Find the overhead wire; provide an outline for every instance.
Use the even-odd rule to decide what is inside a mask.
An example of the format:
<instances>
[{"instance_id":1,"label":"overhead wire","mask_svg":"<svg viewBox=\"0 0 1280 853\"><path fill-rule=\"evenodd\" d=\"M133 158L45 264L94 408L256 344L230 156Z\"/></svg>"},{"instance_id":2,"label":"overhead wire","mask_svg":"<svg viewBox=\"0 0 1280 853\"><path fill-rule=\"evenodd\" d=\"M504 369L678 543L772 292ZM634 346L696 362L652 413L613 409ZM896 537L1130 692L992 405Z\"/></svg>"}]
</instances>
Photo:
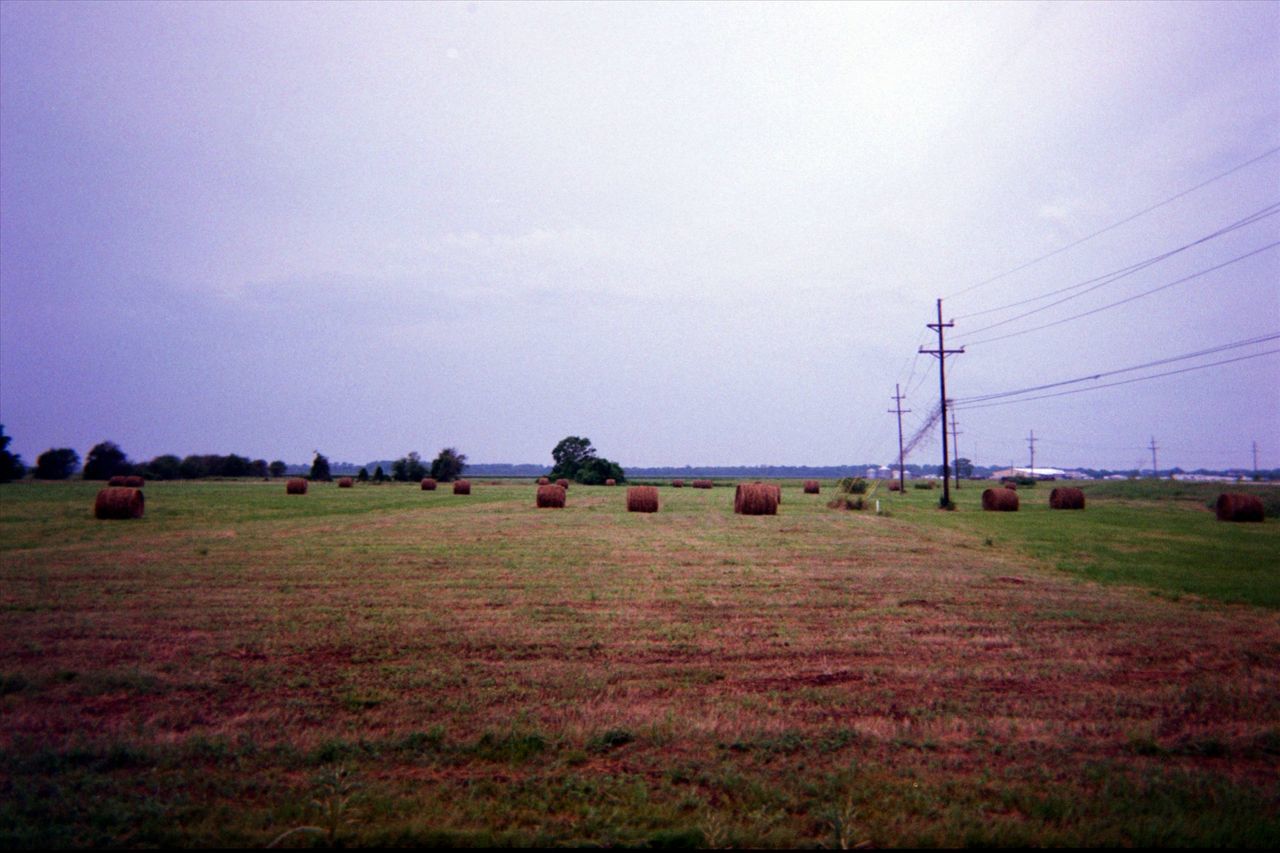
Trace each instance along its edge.
<instances>
[{"instance_id":1,"label":"overhead wire","mask_svg":"<svg viewBox=\"0 0 1280 853\"><path fill-rule=\"evenodd\" d=\"M1280 146L1276 146L1250 159L1176 194L1136 212L1120 220L1010 269L945 296L944 299L951 299L968 293L978 288L1002 279L1021 271L1117 228L1182 198L1200 189L1280 152Z\"/></svg>"},{"instance_id":2,"label":"overhead wire","mask_svg":"<svg viewBox=\"0 0 1280 853\"><path fill-rule=\"evenodd\" d=\"M1218 361L1115 382L1030 397L1017 399L956 406L961 410L977 409L1008 405L1055 397L1064 396L1146 381L1153 379L1176 375L1280 353L1280 348Z\"/></svg>"},{"instance_id":3,"label":"overhead wire","mask_svg":"<svg viewBox=\"0 0 1280 853\"><path fill-rule=\"evenodd\" d=\"M1002 340L1049 328L1089 316L1126 304L1186 282L1193 280L1264 252L1280 246L1280 241L1276 241L1216 265L1156 287L1108 304L1044 324L1004 334L973 341L967 340L961 342L963 346L972 346Z\"/></svg>"},{"instance_id":4,"label":"overhead wire","mask_svg":"<svg viewBox=\"0 0 1280 853\"><path fill-rule=\"evenodd\" d=\"M999 306L959 315L953 319L964 319L1014 308L1091 285L1093 286L1058 301L1007 319L970 331L973 335L1047 309L1112 283L1185 251L1280 213L1280 202L1275 202L1263 208L1194 241L1127 266L1081 282L1038 295Z\"/></svg>"}]
</instances>

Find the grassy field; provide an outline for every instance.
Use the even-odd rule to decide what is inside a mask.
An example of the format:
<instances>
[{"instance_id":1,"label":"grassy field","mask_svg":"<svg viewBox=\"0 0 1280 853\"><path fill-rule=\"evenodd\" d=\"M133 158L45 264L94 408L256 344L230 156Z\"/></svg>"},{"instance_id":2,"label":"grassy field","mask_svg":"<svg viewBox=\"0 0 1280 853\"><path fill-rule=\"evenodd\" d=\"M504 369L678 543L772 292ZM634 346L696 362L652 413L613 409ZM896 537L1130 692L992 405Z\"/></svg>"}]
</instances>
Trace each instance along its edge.
<instances>
[{"instance_id":1,"label":"grassy field","mask_svg":"<svg viewBox=\"0 0 1280 853\"><path fill-rule=\"evenodd\" d=\"M0 846L622 845L639 846L1276 845L1280 828L1280 524L1221 525L1205 506L1219 488L1156 483L1088 484L1086 512L1049 512L1045 485L1023 491L1018 514L978 512L979 484L964 484L957 513L935 510L939 491L877 492L884 513L838 511L788 481L778 517L733 516L732 489L663 489L659 514L626 514L623 488L572 486L565 510L535 510L532 484L475 482L470 497L406 486L313 486L308 496L286 496L282 482L151 483L143 520L105 523L91 518L94 483L10 484L0 494Z\"/></svg>"}]
</instances>

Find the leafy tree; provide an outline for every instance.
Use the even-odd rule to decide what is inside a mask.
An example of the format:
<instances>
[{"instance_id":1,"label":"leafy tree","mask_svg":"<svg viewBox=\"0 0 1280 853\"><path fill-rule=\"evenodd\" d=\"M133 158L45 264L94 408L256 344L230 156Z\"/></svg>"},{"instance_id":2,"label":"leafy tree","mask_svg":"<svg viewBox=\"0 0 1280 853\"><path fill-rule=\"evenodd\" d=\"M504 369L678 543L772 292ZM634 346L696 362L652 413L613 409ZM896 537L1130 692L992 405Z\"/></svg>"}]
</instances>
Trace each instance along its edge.
<instances>
[{"instance_id":1,"label":"leafy tree","mask_svg":"<svg viewBox=\"0 0 1280 853\"><path fill-rule=\"evenodd\" d=\"M80 458L74 450L69 448L47 449L38 457L34 477L38 479L55 480L64 480L69 478L79 466Z\"/></svg>"},{"instance_id":2,"label":"leafy tree","mask_svg":"<svg viewBox=\"0 0 1280 853\"><path fill-rule=\"evenodd\" d=\"M125 454L115 442L105 441L96 445L91 449L86 457L82 476L83 480L107 480L116 475L131 473L132 467Z\"/></svg>"},{"instance_id":3,"label":"leafy tree","mask_svg":"<svg viewBox=\"0 0 1280 853\"><path fill-rule=\"evenodd\" d=\"M276 478L283 477L287 472L287 464L281 460L275 460L269 464L268 469L270 476Z\"/></svg>"},{"instance_id":4,"label":"leafy tree","mask_svg":"<svg viewBox=\"0 0 1280 853\"><path fill-rule=\"evenodd\" d=\"M398 481L418 481L427 476L428 471L417 452L414 451L394 462L392 467L394 479Z\"/></svg>"},{"instance_id":5,"label":"leafy tree","mask_svg":"<svg viewBox=\"0 0 1280 853\"><path fill-rule=\"evenodd\" d=\"M314 457L310 472L310 479L313 481L331 481L331 477L329 460L317 450Z\"/></svg>"},{"instance_id":6,"label":"leafy tree","mask_svg":"<svg viewBox=\"0 0 1280 853\"><path fill-rule=\"evenodd\" d=\"M4 435L3 425L0 425L0 483L9 482L15 479L20 479L25 473L26 469L19 455L12 453L7 449L12 437Z\"/></svg>"},{"instance_id":7,"label":"leafy tree","mask_svg":"<svg viewBox=\"0 0 1280 853\"><path fill-rule=\"evenodd\" d=\"M592 447L589 437L568 436L560 441L552 451L554 466L549 476L553 479L563 478L572 480L576 480L579 469L586 460L594 457L596 450Z\"/></svg>"},{"instance_id":8,"label":"leafy tree","mask_svg":"<svg viewBox=\"0 0 1280 853\"><path fill-rule=\"evenodd\" d=\"M375 470L373 477L374 482L380 484L386 480L386 475L381 465L378 465Z\"/></svg>"},{"instance_id":9,"label":"leafy tree","mask_svg":"<svg viewBox=\"0 0 1280 853\"><path fill-rule=\"evenodd\" d=\"M440 482L450 482L460 477L465 469L466 465L466 456L457 452L456 448L444 448L432 463L429 475Z\"/></svg>"},{"instance_id":10,"label":"leafy tree","mask_svg":"<svg viewBox=\"0 0 1280 853\"><path fill-rule=\"evenodd\" d=\"M956 476L965 479L972 478L974 471L974 465L970 459L962 457L955 460Z\"/></svg>"},{"instance_id":11,"label":"leafy tree","mask_svg":"<svg viewBox=\"0 0 1280 853\"><path fill-rule=\"evenodd\" d=\"M181 471L182 461L176 455L166 454L154 458L143 467L149 479L162 480L170 480L177 479L182 475Z\"/></svg>"},{"instance_id":12,"label":"leafy tree","mask_svg":"<svg viewBox=\"0 0 1280 853\"><path fill-rule=\"evenodd\" d=\"M184 457L179 466L179 473L183 479L195 479L204 477L209 475L210 471L209 457L204 455L192 454Z\"/></svg>"},{"instance_id":13,"label":"leafy tree","mask_svg":"<svg viewBox=\"0 0 1280 853\"><path fill-rule=\"evenodd\" d=\"M591 457L583 462L577 472L575 480L580 483L588 485L602 485L609 479L613 479L619 483L625 482L626 478L622 468L615 462L599 457Z\"/></svg>"},{"instance_id":14,"label":"leafy tree","mask_svg":"<svg viewBox=\"0 0 1280 853\"><path fill-rule=\"evenodd\" d=\"M358 482L364 483L368 482L369 478L369 474L366 467L361 467L359 470L356 478Z\"/></svg>"}]
</instances>

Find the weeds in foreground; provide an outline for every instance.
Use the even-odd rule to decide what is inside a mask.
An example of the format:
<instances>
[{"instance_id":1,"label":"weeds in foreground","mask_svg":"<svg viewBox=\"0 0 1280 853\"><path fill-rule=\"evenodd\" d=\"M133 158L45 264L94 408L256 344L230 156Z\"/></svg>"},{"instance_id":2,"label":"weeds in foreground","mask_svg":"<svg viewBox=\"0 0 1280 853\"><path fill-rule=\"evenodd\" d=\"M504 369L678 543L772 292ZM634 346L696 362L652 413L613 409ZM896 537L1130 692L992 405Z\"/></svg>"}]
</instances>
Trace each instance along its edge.
<instances>
[{"instance_id":1,"label":"weeds in foreground","mask_svg":"<svg viewBox=\"0 0 1280 853\"><path fill-rule=\"evenodd\" d=\"M357 811L351 807L360 785L347 767L334 766L327 769L317 777L317 797L311 801L310 807L318 816L318 825L306 825L295 827L281 834L268 844L268 848L275 848L291 836L304 834L322 838L327 847L337 847L342 828L353 825L358 821Z\"/></svg>"}]
</instances>

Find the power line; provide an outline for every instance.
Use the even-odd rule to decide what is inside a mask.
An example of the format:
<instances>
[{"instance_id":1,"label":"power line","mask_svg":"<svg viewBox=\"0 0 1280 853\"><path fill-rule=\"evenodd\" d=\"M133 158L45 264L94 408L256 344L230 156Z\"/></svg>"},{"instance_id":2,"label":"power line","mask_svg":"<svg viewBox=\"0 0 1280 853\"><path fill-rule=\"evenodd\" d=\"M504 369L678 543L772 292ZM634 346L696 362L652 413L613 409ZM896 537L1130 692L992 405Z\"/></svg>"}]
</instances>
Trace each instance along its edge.
<instances>
[{"instance_id":1,"label":"power line","mask_svg":"<svg viewBox=\"0 0 1280 853\"><path fill-rule=\"evenodd\" d=\"M1000 306L960 315L955 319L964 319L1014 308L1091 285L1095 286L1053 303L972 331L972 335L1047 309L1133 274L1175 255L1274 215L1280 212L1280 202L1276 202L1218 230L1187 244L1105 274L1062 288Z\"/></svg>"},{"instance_id":2,"label":"power line","mask_svg":"<svg viewBox=\"0 0 1280 853\"><path fill-rule=\"evenodd\" d=\"M1004 272L979 282L944 297L948 299L963 295L984 285L989 284L1021 271L1123 225L1247 167L1279 152L1279 145L1249 160L1144 209L1083 237Z\"/></svg>"},{"instance_id":3,"label":"power line","mask_svg":"<svg viewBox=\"0 0 1280 853\"><path fill-rule=\"evenodd\" d=\"M1081 393L1158 378L1181 374L1279 353L1280 348L1257 353L1156 374L1083 388L1064 391L1013 400L958 406L961 410L977 409L1007 405Z\"/></svg>"},{"instance_id":4,"label":"power line","mask_svg":"<svg viewBox=\"0 0 1280 853\"><path fill-rule=\"evenodd\" d=\"M1169 357L1141 364L1093 374L1086 376L1014 390L956 399L957 403L963 405L983 402L1050 389L1148 368L1160 366L1187 359L1201 357L1232 349L1280 339L1280 331L1239 341L1219 345L1194 352Z\"/></svg>"},{"instance_id":5,"label":"power line","mask_svg":"<svg viewBox=\"0 0 1280 853\"><path fill-rule=\"evenodd\" d=\"M1280 241L1276 241L1222 263L1197 272L1157 287L1087 311L1037 326L975 341L965 341L965 346L975 345L997 341L1045 329L1111 309L1200 277L1279 246Z\"/></svg>"}]
</instances>

